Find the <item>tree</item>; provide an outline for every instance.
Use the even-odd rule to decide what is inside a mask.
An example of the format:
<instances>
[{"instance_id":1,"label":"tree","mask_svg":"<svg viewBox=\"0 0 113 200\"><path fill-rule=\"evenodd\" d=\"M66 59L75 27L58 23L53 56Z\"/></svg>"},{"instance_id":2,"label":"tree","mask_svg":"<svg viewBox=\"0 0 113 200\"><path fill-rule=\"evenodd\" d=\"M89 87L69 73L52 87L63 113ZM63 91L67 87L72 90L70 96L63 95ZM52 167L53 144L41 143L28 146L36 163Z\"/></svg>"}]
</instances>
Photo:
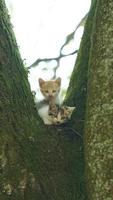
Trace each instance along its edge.
<instances>
[{"instance_id":1,"label":"tree","mask_svg":"<svg viewBox=\"0 0 113 200\"><path fill-rule=\"evenodd\" d=\"M94 19L93 26L93 31L90 57L88 78L87 103L86 122L86 126L85 145L87 169L88 185L89 199L94 200L94 199L103 200L113 200L113 92L110 91L113 85L113 66L112 68L113 62L112 58L113 50L112 41L113 25L112 21L113 15L113 1L109 0L109 1L100 0L97 4L97 8Z\"/></svg>"},{"instance_id":2,"label":"tree","mask_svg":"<svg viewBox=\"0 0 113 200\"><path fill-rule=\"evenodd\" d=\"M0 200L10 200L33 200L37 199L42 200L85 200L102 199L111 200L113 195L110 190L112 187L112 168L113 164L112 159L112 113L113 109L112 104L113 95L110 92L109 86L111 89L113 78L112 73L112 37L110 37L112 33L112 10L113 4L111 0L109 2L102 0L99 1L93 0L86 24L76 63L72 75L64 104L72 106L76 106L77 110L73 114L71 121L64 126L45 126L37 114L25 71L18 49L5 5L4 0L0 0L0 5L0 123ZM78 131L81 134L82 138L77 135ZM84 123L85 125L85 137L84 134ZM105 112L99 108L104 108ZM101 87L97 86L101 83ZM96 75L93 78L92 74ZM85 147L85 155L84 152L84 145ZM106 25L104 22L106 18ZM108 147L110 147L108 152Z\"/></svg>"},{"instance_id":3,"label":"tree","mask_svg":"<svg viewBox=\"0 0 113 200\"><path fill-rule=\"evenodd\" d=\"M84 178L82 175L79 182L79 175L84 169L84 164L82 160L83 151L81 149L81 140L68 126L64 127L51 127L45 126L37 115L34 104L33 99L27 79L27 75L24 69L23 64L18 49L9 19L9 16L4 1L2 0L0 2L0 93L1 91L0 100L0 176L0 199L5 200L9 199L14 200L21 200L19 199L32 200L36 199L45 200L50 200L57 199L55 200L70 199L85 199L85 189ZM81 161L78 166L78 159Z\"/></svg>"}]
</instances>

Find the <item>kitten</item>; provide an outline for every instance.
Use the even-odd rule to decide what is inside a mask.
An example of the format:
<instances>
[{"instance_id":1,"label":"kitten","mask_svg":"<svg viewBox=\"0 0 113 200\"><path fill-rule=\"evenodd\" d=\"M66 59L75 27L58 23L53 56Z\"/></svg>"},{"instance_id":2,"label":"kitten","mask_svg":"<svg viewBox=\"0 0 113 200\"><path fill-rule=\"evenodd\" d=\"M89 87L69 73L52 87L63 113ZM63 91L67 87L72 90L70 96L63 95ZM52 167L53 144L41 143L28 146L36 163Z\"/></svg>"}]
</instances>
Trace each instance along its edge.
<instances>
[{"instance_id":1,"label":"kitten","mask_svg":"<svg viewBox=\"0 0 113 200\"><path fill-rule=\"evenodd\" d=\"M39 82L40 90L42 94L45 98L45 99L49 100L53 98L55 101L55 103L59 104L59 98L58 98L60 90L61 84L61 78L57 78L56 80L44 81L43 79L39 78Z\"/></svg>"},{"instance_id":2,"label":"kitten","mask_svg":"<svg viewBox=\"0 0 113 200\"><path fill-rule=\"evenodd\" d=\"M59 95L61 84L61 78L57 78L56 80L46 81L40 78L39 81L40 90L45 98L45 99L39 102L34 102L36 103L36 107L38 111L39 116L41 117L44 122L44 124L52 125L53 124L55 125L64 123L70 119L72 113L75 108L75 107L62 106L60 107Z\"/></svg>"},{"instance_id":3,"label":"kitten","mask_svg":"<svg viewBox=\"0 0 113 200\"><path fill-rule=\"evenodd\" d=\"M54 117L57 117L58 113L59 106L55 104L54 100L52 100L54 99L50 100L45 99L39 102L35 102L37 110L39 115L43 120L45 124L53 124L53 121Z\"/></svg>"},{"instance_id":4,"label":"kitten","mask_svg":"<svg viewBox=\"0 0 113 200\"><path fill-rule=\"evenodd\" d=\"M58 105L59 107L60 103L59 95L61 84L61 78L57 78L56 80L44 81L44 80L40 78L39 81L40 90L43 95L45 98L44 103L46 99L46 101L49 107L48 112L51 116L53 112L55 114L57 115L57 106L55 105ZM42 108L43 110L43 105Z\"/></svg>"},{"instance_id":5,"label":"kitten","mask_svg":"<svg viewBox=\"0 0 113 200\"><path fill-rule=\"evenodd\" d=\"M53 119L53 124L59 125L65 123L70 119L72 114L75 109L75 107L63 106L59 109L57 116L53 116L52 121Z\"/></svg>"},{"instance_id":6,"label":"kitten","mask_svg":"<svg viewBox=\"0 0 113 200\"><path fill-rule=\"evenodd\" d=\"M40 116L44 122L44 124L51 125L59 125L67 122L71 117L72 113L75 108L75 107L62 106L61 108L57 108L57 116L56 113L53 112L50 116L49 111L49 107L47 103L46 104L46 100L44 105L44 101L43 103L43 106L42 107L38 109L38 112Z\"/></svg>"},{"instance_id":7,"label":"kitten","mask_svg":"<svg viewBox=\"0 0 113 200\"><path fill-rule=\"evenodd\" d=\"M58 106L55 102L55 99L53 98L52 97L49 101L49 107L48 114L50 115L57 116L59 107L61 106L59 104Z\"/></svg>"}]
</instances>

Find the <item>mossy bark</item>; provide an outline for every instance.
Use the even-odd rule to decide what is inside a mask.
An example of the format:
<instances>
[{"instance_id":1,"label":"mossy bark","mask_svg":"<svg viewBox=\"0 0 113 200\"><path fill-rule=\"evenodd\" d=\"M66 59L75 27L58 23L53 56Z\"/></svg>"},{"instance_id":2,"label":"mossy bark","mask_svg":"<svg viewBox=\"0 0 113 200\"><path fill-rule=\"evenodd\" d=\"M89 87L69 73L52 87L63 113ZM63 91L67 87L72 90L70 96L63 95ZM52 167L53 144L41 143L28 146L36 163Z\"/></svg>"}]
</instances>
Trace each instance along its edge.
<instances>
[{"instance_id":1,"label":"mossy bark","mask_svg":"<svg viewBox=\"0 0 113 200\"><path fill-rule=\"evenodd\" d=\"M95 15L93 31L91 52L89 65L90 65L88 76L87 107L86 121L85 148L86 153L85 154L86 158L87 170L88 183L89 199L92 200L98 199L99 200L113 200L113 94L112 90L113 86L113 42L113 1L99 0L97 6L96 15Z\"/></svg>"},{"instance_id":2,"label":"mossy bark","mask_svg":"<svg viewBox=\"0 0 113 200\"><path fill-rule=\"evenodd\" d=\"M76 109L69 124L69 126L79 133L82 137L82 140L78 142L74 150L78 152L77 157L75 157L75 160L77 160L77 165L75 168L75 172L77 181L76 186L78 189L78 194L79 194L76 198L77 200L80 199L87 199L86 184L87 186L86 179L85 171L84 152L84 141L83 143L85 115L86 109L86 103L87 87L88 67L90 54L91 44L91 38L92 34L93 24L92 22L95 14L96 4L96 0L91 6L87 21L85 25L84 31L79 51L77 59L71 78L69 86L66 97L64 103L65 104L70 106L74 106L77 108ZM82 190L82 194L81 196L81 192Z\"/></svg>"},{"instance_id":3,"label":"mossy bark","mask_svg":"<svg viewBox=\"0 0 113 200\"><path fill-rule=\"evenodd\" d=\"M89 14L84 33L78 57L68 90L65 103L70 106L76 106L77 110L73 115L71 120L67 125L58 127L52 126L45 126L39 118L34 107L34 104L27 78L12 30L12 28L9 22L9 17L3 0L1 0L0 3L0 123L0 200L33 200L37 199L42 200L87 200L87 193L85 187L86 183L84 173L85 169L83 148L83 141L81 137L77 136L76 131L83 135L84 131L84 118L86 106L87 85L88 71L88 66L90 53L92 29L92 24L95 11L96 1L93 1L93 6ZM92 132L89 137L90 130L87 124L88 130L85 139L87 144L91 136L94 137ZM86 156L89 164L89 158L87 149L91 146L86 146ZM90 101L90 87L88 87L88 101ZM93 62L91 70L94 68L98 71ZM89 117L89 110L87 113L88 119L87 121L90 122ZM104 138L111 134L109 131L106 136L104 133ZM90 189L94 192L94 184ZM89 79L90 86L93 84L93 78L91 84ZM111 120L105 122L110 124ZM90 110L89 103L87 108ZM97 134L95 137L98 139ZM99 121L101 118L99 115ZM89 176L90 174L90 168L89 170ZM101 132L99 134L101 137ZM91 195L91 200L93 199Z\"/></svg>"},{"instance_id":4,"label":"mossy bark","mask_svg":"<svg viewBox=\"0 0 113 200\"><path fill-rule=\"evenodd\" d=\"M27 180L28 169L30 165L32 155L31 154L29 146L29 138L34 137L37 133L37 121L38 123L36 112L34 108L33 100L27 78L20 55L18 49L17 45L12 29L11 25L9 21L9 16L7 10L5 6L4 1L1 0L0 3L0 200L11 199L22 199L23 197L22 193L23 193Z\"/></svg>"},{"instance_id":5,"label":"mossy bark","mask_svg":"<svg viewBox=\"0 0 113 200\"><path fill-rule=\"evenodd\" d=\"M79 129L83 130L84 118L85 118L86 104L87 86L88 69L90 53L91 43L92 32L93 24L93 20L95 12L96 6L96 2L97 2L96 0L92 3L91 7L85 26L83 35L77 58L73 72L71 78L69 86L67 92L66 97L64 101L64 104L68 104L71 106L75 106L76 108L74 122L76 121L76 125ZM73 126L75 123L72 122ZM80 127L79 125L80 123Z\"/></svg>"},{"instance_id":6,"label":"mossy bark","mask_svg":"<svg viewBox=\"0 0 113 200\"><path fill-rule=\"evenodd\" d=\"M0 200L33 200L37 199L42 200L71 200L78 199L82 200L85 199L83 189L82 182L78 185L78 180L83 178L77 169L83 165L81 153L81 148L78 148L81 140L68 126L62 127L52 127L44 126L42 122L37 115L34 105L33 99L28 82L27 78L14 36L7 11L3 0L1 0L0 3ZM78 156L80 152L79 160L81 160L78 165Z\"/></svg>"}]
</instances>

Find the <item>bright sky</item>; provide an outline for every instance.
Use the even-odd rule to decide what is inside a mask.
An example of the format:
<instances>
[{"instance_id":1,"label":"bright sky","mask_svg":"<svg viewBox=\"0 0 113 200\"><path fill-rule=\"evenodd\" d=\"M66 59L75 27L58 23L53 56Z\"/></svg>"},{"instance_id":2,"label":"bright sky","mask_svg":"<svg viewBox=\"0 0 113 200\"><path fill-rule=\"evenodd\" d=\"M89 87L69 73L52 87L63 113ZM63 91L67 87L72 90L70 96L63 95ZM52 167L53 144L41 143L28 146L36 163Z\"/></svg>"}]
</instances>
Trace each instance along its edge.
<instances>
[{"instance_id":1,"label":"bright sky","mask_svg":"<svg viewBox=\"0 0 113 200\"><path fill-rule=\"evenodd\" d=\"M45 58L56 56L58 56L60 47L61 47L65 40L65 37L75 29L77 25L89 10L91 0L77 0L79 1L73 0L5 0L8 6L11 14L11 19L14 29L17 41L20 48L20 52L23 59L26 59L26 63L28 66L34 62L38 58ZM67 78L71 72L72 72L76 55L69 57L61 60L60 67L57 72L57 76L62 77L62 82L64 89L68 84ZM29 80L31 85L32 90L38 90L38 79L40 76L46 79L50 79L53 74L50 65L48 71L42 71L40 66L47 66L43 63L36 68L33 68L30 72ZM76 49L78 49L83 30L80 27L76 33L74 43L67 48L67 52L69 51L71 52Z\"/></svg>"}]
</instances>

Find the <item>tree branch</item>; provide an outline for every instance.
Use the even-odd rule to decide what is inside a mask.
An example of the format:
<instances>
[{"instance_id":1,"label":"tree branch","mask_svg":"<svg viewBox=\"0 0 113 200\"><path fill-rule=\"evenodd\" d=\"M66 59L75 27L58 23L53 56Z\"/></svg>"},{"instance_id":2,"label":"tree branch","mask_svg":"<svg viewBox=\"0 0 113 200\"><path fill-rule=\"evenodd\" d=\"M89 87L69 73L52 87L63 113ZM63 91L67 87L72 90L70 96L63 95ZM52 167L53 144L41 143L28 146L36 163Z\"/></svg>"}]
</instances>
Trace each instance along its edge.
<instances>
[{"instance_id":1,"label":"tree branch","mask_svg":"<svg viewBox=\"0 0 113 200\"><path fill-rule=\"evenodd\" d=\"M65 54L61 54L57 57L49 58L44 58L40 59L40 58L36 60L33 64L28 67L28 69L32 69L31 68L36 66L37 65L41 62L49 62L53 60L54 60L59 63L59 60L64 57L65 57L76 54L78 51L79 50L75 50L74 52L64 55Z\"/></svg>"},{"instance_id":2,"label":"tree branch","mask_svg":"<svg viewBox=\"0 0 113 200\"><path fill-rule=\"evenodd\" d=\"M62 52L62 51L65 45L66 46L74 37L75 33L80 26L84 26L86 22L88 16L88 12L82 19L79 24L78 24L73 32L68 35L67 34L66 40L62 46L61 45L60 51L60 55L57 57L50 58L46 58L40 59L40 58L36 60L33 64L28 67L28 69L32 69L31 68L36 66L37 65L41 62L49 62L53 60L55 60L57 63L57 67L58 69L59 62L61 58L66 57L72 55L73 55L79 51L77 50L76 50L73 52L69 54L64 55Z\"/></svg>"}]
</instances>

